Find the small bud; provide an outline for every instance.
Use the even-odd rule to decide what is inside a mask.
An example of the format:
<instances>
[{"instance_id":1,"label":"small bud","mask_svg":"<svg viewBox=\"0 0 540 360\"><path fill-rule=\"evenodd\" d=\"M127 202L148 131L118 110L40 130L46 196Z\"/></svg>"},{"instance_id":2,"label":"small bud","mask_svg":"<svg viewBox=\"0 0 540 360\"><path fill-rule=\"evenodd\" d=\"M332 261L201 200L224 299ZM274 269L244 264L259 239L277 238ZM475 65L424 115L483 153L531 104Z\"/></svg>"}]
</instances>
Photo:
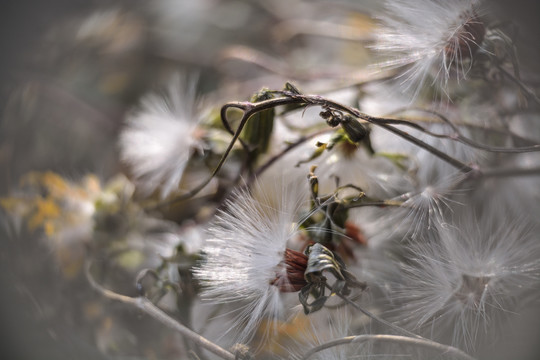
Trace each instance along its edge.
<instances>
[{"instance_id":1,"label":"small bud","mask_svg":"<svg viewBox=\"0 0 540 360\"><path fill-rule=\"evenodd\" d=\"M341 121L341 125L351 141L355 143L362 141L369 133L368 129L357 120L353 117L349 115L344 115Z\"/></svg>"},{"instance_id":2,"label":"small bud","mask_svg":"<svg viewBox=\"0 0 540 360\"><path fill-rule=\"evenodd\" d=\"M318 178L314 173L317 167L316 165L315 165L310 168L310 171L308 175L308 180L312 196L314 199L318 197L319 185Z\"/></svg>"},{"instance_id":3,"label":"small bud","mask_svg":"<svg viewBox=\"0 0 540 360\"><path fill-rule=\"evenodd\" d=\"M288 91L294 94L300 95L301 93L297 87L291 83L290 82L286 82L284 89L286 91Z\"/></svg>"},{"instance_id":4,"label":"small bud","mask_svg":"<svg viewBox=\"0 0 540 360\"><path fill-rule=\"evenodd\" d=\"M327 124L331 127L335 127L339 125L341 120L341 116L336 116L336 114L329 109L322 110L319 114L322 118L326 120Z\"/></svg>"},{"instance_id":5,"label":"small bud","mask_svg":"<svg viewBox=\"0 0 540 360\"><path fill-rule=\"evenodd\" d=\"M271 108L258 112L251 117L244 127L241 137L247 144L254 147L254 151L256 155L264 153L268 150L271 136L273 130L275 113L275 109ZM251 99L251 102L255 103L271 99L274 96L266 89L262 89L261 91L253 95Z\"/></svg>"}]
</instances>

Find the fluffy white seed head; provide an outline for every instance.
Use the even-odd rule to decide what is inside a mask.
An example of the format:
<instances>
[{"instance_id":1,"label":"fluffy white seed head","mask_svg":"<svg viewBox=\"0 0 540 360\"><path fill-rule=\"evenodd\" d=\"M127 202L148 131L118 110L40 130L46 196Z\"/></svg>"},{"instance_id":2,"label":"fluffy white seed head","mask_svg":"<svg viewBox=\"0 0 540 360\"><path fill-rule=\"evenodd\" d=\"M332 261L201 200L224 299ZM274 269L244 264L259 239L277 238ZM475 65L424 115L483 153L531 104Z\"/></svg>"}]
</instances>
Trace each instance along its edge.
<instances>
[{"instance_id":1,"label":"fluffy white seed head","mask_svg":"<svg viewBox=\"0 0 540 360\"><path fill-rule=\"evenodd\" d=\"M404 236L414 240L431 231L435 231L441 227L446 227L446 219L454 210L461 211L464 205L459 197L465 190L462 183L465 178L463 174L456 171L456 173L446 178L431 184L421 184L418 189L401 195L396 200L403 201L403 205L392 216L403 232Z\"/></svg>"},{"instance_id":2,"label":"fluffy white seed head","mask_svg":"<svg viewBox=\"0 0 540 360\"><path fill-rule=\"evenodd\" d=\"M277 279L285 281L287 277L284 259L287 246L297 234L299 214L305 191L301 191L296 185L283 185L280 197L272 199L267 198L263 189L258 189L252 193L242 190L236 192L232 199L226 202L227 210L220 212L208 230L209 239L203 249L205 260L194 272L204 287L202 298L218 303L235 303L238 312L231 331L239 334L237 340L241 342L249 341L263 318L276 319L281 318L286 312L279 286L285 285L276 283Z\"/></svg>"},{"instance_id":3,"label":"fluffy white seed head","mask_svg":"<svg viewBox=\"0 0 540 360\"><path fill-rule=\"evenodd\" d=\"M538 286L540 282L540 243L530 227L506 220L505 214L494 214L494 209L486 207L480 219L471 211L466 212L455 222L455 226L433 232L424 242L415 243L408 248L407 260L401 264L402 286L394 295L398 303L394 313L397 320L439 341L445 342L471 350L484 339L493 339L495 329L504 329L503 322L508 315L518 313L525 301L538 294Z\"/></svg>"},{"instance_id":4,"label":"fluffy white seed head","mask_svg":"<svg viewBox=\"0 0 540 360\"><path fill-rule=\"evenodd\" d=\"M462 80L466 78L472 64L471 60L477 50L481 46L485 33L485 28L477 13L478 0L388 0L386 4L387 13L380 18L384 25L377 36L377 41L373 48L388 58L379 65L385 68L407 68L397 76L403 92L411 92L414 99L424 85L437 85L436 92L446 92L450 80Z\"/></svg>"},{"instance_id":5,"label":"fluffy white seed head","mask_svg":"<svg viewBox=\"0 0 540 360\"><path fill-rule=\"evenodd\" d=\"M129 165L137 184L144 195L149 195L159 188L162 199L168 196L179 184L190 157L195 150L202 151L202 143L198 135L198 124L200 116L197 112L197 102L195 96L196 78L185 75L174 76L165 94L150 94L143 98L139 109L131 113L127 118L125 127L120 135L119 143L121 160Z\"/></svg>"}]
</instances>

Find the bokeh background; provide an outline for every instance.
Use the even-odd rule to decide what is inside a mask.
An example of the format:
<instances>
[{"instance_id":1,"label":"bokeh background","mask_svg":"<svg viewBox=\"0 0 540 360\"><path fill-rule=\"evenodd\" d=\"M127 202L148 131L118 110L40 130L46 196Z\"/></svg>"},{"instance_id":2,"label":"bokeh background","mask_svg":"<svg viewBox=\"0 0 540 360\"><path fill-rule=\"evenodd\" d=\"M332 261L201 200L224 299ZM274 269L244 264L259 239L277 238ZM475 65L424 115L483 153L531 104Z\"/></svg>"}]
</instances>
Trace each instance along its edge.
<instances>
[{"instance_id":1,"label":"bokeh background","mask_svg":"<svg viewBox=\"0 0 540 360\"><path fill-rule=\"evenodd\" d=\"M57 0L38 1L21 0L3 2L0 9L0 198L17 186L20 176L30 171L53 171L69 178L78 178L87 173L106 179L123 170L118 161L116 139L126 113L144 93L166 80L175 69L185 68L199 72L203 91L212 92L225 101L243 99L264 85L280 87L291 74L268 76L270 72L259 67L228 59L223 51L230 46L242 45L270 54L300 73L321 69L329 62L339 61L349 67L362 60L362 50L353 43L327 38L302 37L290 39L284 44L275 42L275 25L286 18L289 8L288 1L278 1L269 6L266 1L171 0L151 1ZM158 355L149 351L156 340L148 338L133 351L127 351L135 340L152 333L159 334L161 326L145 319L135 311L118 309L123 305L100 302L82 278L64 280L47 247L35 238L10 239L7 233L0 233L0 356L5 359L105 359L117 353L127 358L152 358L174 357L175 339L171 339L171 350ZM536 2L527 0L488 0L485 5L498 17L512 22L516 28L516 44L523 69L540 70L540 26ZM310 10L303 15L317 20L340 21L347 20L349 25L362 24L361 17L347 15L347 10L376 9L377 1L351 1L304 1ZM540 336L537 327L537 313L526 316L516 336L522 339L514 349L495 349L503 359L505 350L514 359L535 359L535 350L530 348ZM121 338L117 349L108 349L107 338L116 336ZM122 318L107 316L105 306L123 312ZM130 334L121 333L122 328L130 329Z\"/></svg>"}]
</instances>

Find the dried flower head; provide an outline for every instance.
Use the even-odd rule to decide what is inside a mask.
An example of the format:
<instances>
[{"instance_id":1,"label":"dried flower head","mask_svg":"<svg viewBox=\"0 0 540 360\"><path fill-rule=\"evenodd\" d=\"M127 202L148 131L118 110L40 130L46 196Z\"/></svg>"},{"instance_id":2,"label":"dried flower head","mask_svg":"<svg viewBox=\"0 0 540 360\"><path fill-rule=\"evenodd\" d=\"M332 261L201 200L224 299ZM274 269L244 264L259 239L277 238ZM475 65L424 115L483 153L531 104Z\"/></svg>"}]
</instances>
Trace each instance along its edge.
<instances>
[{"instance_id":1,"label":"dried flower head","mask_svg":"<svg viewBox=\"0 0 540 360\"><path fill-rule=\"evenodd\" d=\"M276 277L270 281L270 284L278 287L281 292L296 292L302 289L307 283L304 274L306 270L308 262L308 257L303 253L287 248L284 254L283 259L276 269Z\"/></svg>"},{"instance_id":2,"label":"dried flower head","mask_svg":"<svg viewBox=\"0 0 540 360\"><path fill-rule=\"evenodd\" d=\"M159 188L162 199L167 196L179 185L190 157L195 151L203 151L203 146L200 136L200 129L198 125L201 116L197 112L197 102L195 96L196 78L185 75L174 76L165 95L151 94L143 98L140 109L129 115L119 140L121 159L129 165L137 183L143 194L149 195Z\"/></svg>"},{"instance_id":3,"label":"dried flower head","mask_svg":"<svg viewBox=\"0 0 540 360\"><path fill-rule=\"evenodd\" d=\"M388 60L379 64L384 68L400 68L404 66L409 66L398 77L403 91L413 93L413 97L417 96L423 86L428 84L437 85L436 92L446 92L449 80L454 79L458 81L465 79L472 65L472 59L481 45L485 35L485 26L478 14L478 6L479 0L417 0L412 2L404 0L392 0L386 2L387 13L380 18L384 25L377 37L377 41L374 48L387 56Z\"/></svg>"}]
</instances>

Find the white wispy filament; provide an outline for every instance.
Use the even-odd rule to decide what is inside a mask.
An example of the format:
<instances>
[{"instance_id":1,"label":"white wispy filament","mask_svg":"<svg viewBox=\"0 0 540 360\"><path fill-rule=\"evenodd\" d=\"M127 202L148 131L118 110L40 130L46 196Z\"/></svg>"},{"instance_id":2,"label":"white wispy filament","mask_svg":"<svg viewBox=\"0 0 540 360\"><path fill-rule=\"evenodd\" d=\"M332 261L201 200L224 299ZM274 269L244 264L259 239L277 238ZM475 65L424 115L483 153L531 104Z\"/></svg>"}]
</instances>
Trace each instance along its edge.
<instances>
[{"instance_id":1,"label":"white wispy filament","mask_svg":"<svg viewBox=\"0 0 540 360\"><path fill-rule=\"evenodd\" d=\"M416 329L423 329L428 335L439 341L447 342L470 349L482 342L482 338L492 340L495 332L503 329L502 322L504 318L519 311L532 294L536 294L540 280L540 244L531 229L511 221L505 220L506 216L500 215L492 217L493 213L486 206L483 217L478 218L470 211L465 214L451 227L432 232L431 236L423 243L419 242L411 246L408 258L401 266L403 281L401 289L393 295L400 303L396 318Z\"/></svg>"},{"instance_id":2,"label":"white wispy filament","mask_svg":"<svg viewBox=\"0 0 540 360\"><path fill-rule=\"evenodd\" d=\"M168 196L179 184L190 157L194 151L202 151L202 143L198 134L198 124L201 116L197 112L197 102L195 96L196 78L180 75L173 78L165 94L150 94L143 98L139 109L128 116L125 127L121 133L119 141L121 160L129 165L139 188L144 195L149 195L159 188L162 199Z\"/></svg>"},{"instance_id":3,"label":"white wispy filament","mask_svg":"<svg viewBox=\"0 0 540 360\"><path fill-rule=\"evenodd\" d=\"M324 310L318 313L310 314L309 320L309 324L304 331L304 343L296 343L290 350L290 355L287 359L295 360L302 359L305 353L315 347L317 347L329 341L351 335L351 319L354 314L350 313L344 308L334 311L330 311ZM310 359L317 360L344 360L349 359L362 358L364 354L360 352L359 346L355 345L337 346L315 353Z\"/></svg>"},{"instance_id":4,"label":"white wispy filament","mask_svg":"<svg viewBox=\"0 0 540 360\"><path fill-rule=\"evenodd\" d=\"M384 68L399 68L405 66L410 66L398 76L403 90L407 92L411 91L416 98L423 85L436 85L440 87L435 90L445 92L449 79L453 78L459 81L466 77L472 63L469 61L480 46L485 34L485 29L477 14L478 0L392 0L386 2L387 14L381 17L383 26L377 35L377 39L374 49L387 57L386 61L380 64Z\"/></svg>"},{"instance_id":5,"label":"white wispy filament","mask_svg":"<svg viewBox=\"0 0 540 360\"><path fill-rule=\"evenodd\" d=\"M202 298L218 303L234 302L238 304L238 313L232 331L239 334L238 341L249 341L265 316L274 321L282 316L285 309L281 300L280 289L275 284L275 278L286 279L286 269L283 262L287 244L296 236L298 229L298 210L302 202L297 194L304 194L293 186L292 188L283 187L281 199L256 198L245 190L236 192L232 199L226 202L227 211L221 211L208 230L209 238L203 250L205 260L202 265L194 270L195 275L201 282L204 287ZM265 191L258 191L260 195Z\"/></svg>"}]
</instances>

